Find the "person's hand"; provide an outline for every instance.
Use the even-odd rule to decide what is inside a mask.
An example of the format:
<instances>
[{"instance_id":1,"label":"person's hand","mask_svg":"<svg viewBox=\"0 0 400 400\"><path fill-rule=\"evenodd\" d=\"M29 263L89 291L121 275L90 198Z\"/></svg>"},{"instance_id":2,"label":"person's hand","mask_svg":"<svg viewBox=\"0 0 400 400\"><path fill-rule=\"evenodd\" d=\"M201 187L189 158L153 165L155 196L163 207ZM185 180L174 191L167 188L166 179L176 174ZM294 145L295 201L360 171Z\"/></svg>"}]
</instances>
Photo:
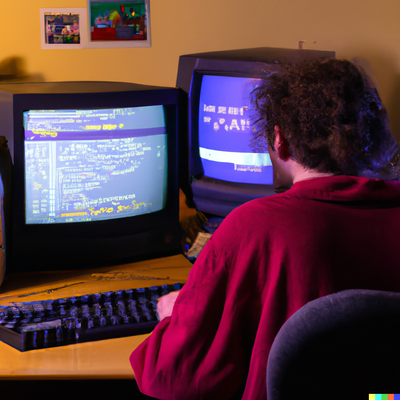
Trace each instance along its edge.
<instances>
[{"instance_id":1,"label":"person's hand","mask_svg":"<svg viewBox=\"0 0 400 400\"><path fill-rule=\"evenodd\" d=\"M172 315L172 311L176 300L179 294L180 290L176 291L174 291L164 296L160 297L157 306L157 311L161 322L164 318Z\"/></svg>"}]
</instances>

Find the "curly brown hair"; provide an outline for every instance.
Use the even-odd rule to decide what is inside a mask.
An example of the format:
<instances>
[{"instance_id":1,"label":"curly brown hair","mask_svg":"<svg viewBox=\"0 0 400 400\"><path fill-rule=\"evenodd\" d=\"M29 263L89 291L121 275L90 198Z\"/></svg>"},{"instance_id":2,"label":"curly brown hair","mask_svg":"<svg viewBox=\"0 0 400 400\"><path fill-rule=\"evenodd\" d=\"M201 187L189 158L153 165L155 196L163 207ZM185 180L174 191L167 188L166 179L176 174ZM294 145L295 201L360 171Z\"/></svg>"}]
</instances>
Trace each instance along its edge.
<instances>
[{"instance_id":1,"label":"curly brown hair","mask_svg":"<svg viewBox=\"0 0 400 400\"><path fill-rule=\"evenodd\" d=\"M265 145L265 138L272 149L275 138L274 126L279 126L289 144L291 157L305 167L320 172L328 172L357 175L366 170L375 172L386 164L391 155L386 152L396 144L390 132L387 114L375 89L366 75L361 73L354 64L346 60L330 59L326 60L306 60L296 64L281 65L276 72L266 74L261 83L253 92L253 103L258 116L257 124L258 128L252 140L252 146L258 150Z\"/></svg>"}]
</instances>

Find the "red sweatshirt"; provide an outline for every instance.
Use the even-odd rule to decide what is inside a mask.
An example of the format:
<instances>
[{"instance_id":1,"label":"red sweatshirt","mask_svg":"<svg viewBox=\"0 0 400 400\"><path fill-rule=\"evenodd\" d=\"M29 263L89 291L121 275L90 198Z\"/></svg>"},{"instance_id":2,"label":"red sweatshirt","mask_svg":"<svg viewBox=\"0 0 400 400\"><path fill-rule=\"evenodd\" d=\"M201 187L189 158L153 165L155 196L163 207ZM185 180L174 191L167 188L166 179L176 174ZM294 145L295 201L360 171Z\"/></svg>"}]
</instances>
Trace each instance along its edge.
<instances>
[{"instance_id":1,"label":"red sweatshirt","mask_svg":"<svg viewBox=\"0 0 400 400\"><path fill-rule=\"evenodd\" d=\"M268 355L275 336L282 325L290 316L310 300L345 289L358 288L400 291L400 182L387 182L359 177L337 176L305 180L297 183L285 193L252 201L234 210L224 221L206 245L193 267L187 283L182 290L175 304L172 316L161 321L151 335L132 354L130 360L140 389L146 394L161 399L206 399L225 400L244 392L242 398L247 400L266 399L266 367Z\"/></svg>"}]
</instances>

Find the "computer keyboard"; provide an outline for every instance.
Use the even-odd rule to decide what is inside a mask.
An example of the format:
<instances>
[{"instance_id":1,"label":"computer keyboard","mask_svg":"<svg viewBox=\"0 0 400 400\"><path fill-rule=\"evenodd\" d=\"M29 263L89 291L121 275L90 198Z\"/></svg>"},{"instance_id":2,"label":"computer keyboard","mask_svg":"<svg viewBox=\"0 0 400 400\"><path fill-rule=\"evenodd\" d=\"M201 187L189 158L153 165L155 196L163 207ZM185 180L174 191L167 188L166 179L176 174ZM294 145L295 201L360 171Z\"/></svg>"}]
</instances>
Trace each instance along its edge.
<instances>
[{"instance_id":1,"label":"computer keyboard","mask_svg":"<svg viewBox=\"0 0 400 400\"><path fill-rule=\"evenodd\" d=\"M159 321L157 310L157 302L159 297L172 291L181 289L183 284L177 283L173 285L166 285L135 289L112 291L58 299L32 302L20 302L4 307L0 306L0 340L21 351L68 345L78 343L142 334L151 332Z\"/></svg>"}]
</instances>

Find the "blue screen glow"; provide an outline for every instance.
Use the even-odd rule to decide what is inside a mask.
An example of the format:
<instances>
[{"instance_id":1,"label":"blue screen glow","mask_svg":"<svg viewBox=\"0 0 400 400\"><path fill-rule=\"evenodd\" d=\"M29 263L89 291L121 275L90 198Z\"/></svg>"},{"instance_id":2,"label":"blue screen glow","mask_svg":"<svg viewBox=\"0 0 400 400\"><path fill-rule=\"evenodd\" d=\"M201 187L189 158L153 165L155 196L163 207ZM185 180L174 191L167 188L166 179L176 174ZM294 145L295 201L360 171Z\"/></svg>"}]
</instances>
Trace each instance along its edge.
<instances>
[{"instance_id":1,"label":"blue screen glow","mask_svg":"<svg viewBox=\"0 0 400 400\"><path fill-rule=\"evenodd\" d=\"M167 137L163 105L131 108L96 110L33 110L24 113L25 142L25 191L26 217L24 221L28 224L61 223L93 221L129 217L158 211L165 208L167 184Z\"/></svg>"},{"instance_id":2,"label":"blue screen glow","mask_svg":"<svg viewBox=\"0 0 400 400\"><path fill-rule=\"evenodd\" d=\"M254 153L249 145L252 134L250 98L250 93L259 80L251 78L204 75L201 86L199 112L199 151L205 176L232 182L242 183L271 185L273 181L273 172L269 153Z\"/></svg>"}]
</instances>

